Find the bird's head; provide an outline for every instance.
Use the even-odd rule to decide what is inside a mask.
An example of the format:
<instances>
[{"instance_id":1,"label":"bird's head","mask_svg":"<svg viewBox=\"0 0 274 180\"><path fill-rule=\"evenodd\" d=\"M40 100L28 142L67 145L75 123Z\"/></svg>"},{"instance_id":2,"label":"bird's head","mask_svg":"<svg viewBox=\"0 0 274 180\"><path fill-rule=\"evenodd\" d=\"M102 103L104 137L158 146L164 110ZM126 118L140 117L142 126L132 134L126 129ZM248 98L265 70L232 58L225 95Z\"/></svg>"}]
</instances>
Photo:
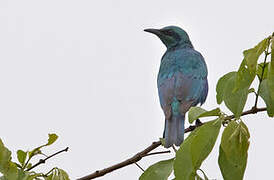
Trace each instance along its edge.
<instances>
[{"instance_id":1,"label":"bird's head","mask_svg":"<svg viewBox=\"0 0 274 180\"><path fill-rule=\"evenodd\" d=\"M193 47L188 35L184 30L179 27L175 26L168 26L161 29L145 29L144 31L151 33L152 33L158 36L168 49L174 47L181 45L179 46L188 46Z\"/></svg>"}]
</instances>

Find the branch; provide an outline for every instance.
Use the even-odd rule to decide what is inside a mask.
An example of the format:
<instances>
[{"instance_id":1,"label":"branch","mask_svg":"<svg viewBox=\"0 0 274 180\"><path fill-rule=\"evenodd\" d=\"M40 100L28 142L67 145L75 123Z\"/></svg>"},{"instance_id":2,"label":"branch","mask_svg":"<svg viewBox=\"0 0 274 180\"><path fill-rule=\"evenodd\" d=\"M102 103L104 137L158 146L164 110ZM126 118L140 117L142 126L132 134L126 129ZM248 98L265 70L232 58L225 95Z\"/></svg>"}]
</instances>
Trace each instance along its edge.
<instances>
[{"instance_id":1,"label":"branch","mask_svg":"<svg viewBox=\"0 0 274 180\"><path fill-rule=\"evenodd\" d=\"M259 82L258 89L256 94L255 105L254 103L254 108L257 108L258 99L261 88L261 83L263 79L264 72L265 70L267 57L270 53L268 52L270 44L270 41L267 48L267 50L265 50L265 56L263 65L262 70L261 77L259 78Z\"/></svg>"},{"instance_id":2,"label":"branch","mask_svg":"<svg viewBox=\"0 0 274 180\"><path fill-rule=\"evenodd\" d=\"M262 108L258 108L254 107L253 108L249 110L242 113L241 116L244 116L250 114L257 114L255 113L265 111L268 109L266 107ZM224 118L226 119L223 120L230 120L236 117L233 115L231 115Z\"/></svg>"},{"instance_id":3,"label":"branch","mask_svg":"<svg viewBox=\"0 0 274 180\"><path fill-rule=\"evenodd\" d=\"M94 179L98 177L104 176L106 174L118 169L122 168L131 164L134 164L139 161L144 157L150 155L156 154L167 153L168 151L159 152L155 153L148 153L151 151L155 149L161 145L161 141L156 141L158 142L153 142L152 144L142 151L136 154L132 157L119 163L104 169L95 171L95 172L89 175L82 177L76 180L87 180ZM253 108L249 110L242 113L241 116L244 116L250 114L254 114L258 112L265 111L266 111L266 108L259 108L253 107ZM200 122L195 125L189 126L189 127L185 129L185 133L191 132L192 131L198 127L204 124L206 124L201 122ZM230 115L230 116L225 117L225 120L230 120L236 117L234 115Z\"/></svg>"},{"instance_id":4,"label":"branch","mask_svg":"<svg viewBox=\"0 0 274 180\"><path fill-rule=\"evenodd\" d=\"M38 166L41 164L45 163L46 161L47 160L63 152L67 152L69 148L67 146L66 148L51 155L44 159L40 159L38 163L35 164L26 170L27 171L29 171Z\"/></svg>"},{"instance_id":5,"label":"branch","mask_svg":"<svg viewBox=\"0 0 274 180\"><path fill-rule=\"evenodd\" d=\"M167 151L163 151L157 152L149 153L143 156L144 157L158 154L170 153L172 151L169 150Z\"/></svg>"},{"instance_id":6,"label":"branch","mask_svg":"<svg viewBox=\"0 0 274 180\"><path fill-rule=\"evenodd\" d=\"M156 141L158 142L153 142L152 145L151 145L142 151L136 154L132 157L119 163L104 169L95 171L95 172L91 174L78 179L79 180L88 180L103 176L104 175L113 171L137 162L141 160L142 158L146 156L158 154L165 153L169 153L170 151L157 152L153 153L148 153L151 151L155 149L161 145L161 141ZM192 125L185 129L185 133L191 132L192 131L197 127L203 125L203 123L200 123L196 125Z\"/></svg>"},{"instance_id":7,"label":"branch","mask_svg":"<svg viewBox=\"0 0 274 180\"><path fill-rule=\"evenodd\" d=\"M154 142L148 147L142 151L138 153L132 157L126 160L114 165L104 169L95 171L95 172L91 174L84 177L77 179L80 180L88 180L96 178L102 176L115 170L129 165L137 162L142 159L142 157L146 156L149 152L155 149L162 144L161 143L160 141L156 141L158 142Z\"/></svg>"}]
</instances>

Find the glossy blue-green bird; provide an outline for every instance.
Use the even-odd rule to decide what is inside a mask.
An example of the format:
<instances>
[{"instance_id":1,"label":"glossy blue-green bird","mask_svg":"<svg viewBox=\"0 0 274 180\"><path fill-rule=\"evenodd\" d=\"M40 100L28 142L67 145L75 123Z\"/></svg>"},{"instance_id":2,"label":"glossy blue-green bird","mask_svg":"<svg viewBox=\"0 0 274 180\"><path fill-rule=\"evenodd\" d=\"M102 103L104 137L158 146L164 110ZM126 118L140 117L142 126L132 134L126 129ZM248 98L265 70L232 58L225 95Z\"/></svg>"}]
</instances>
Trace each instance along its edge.
<instances>
[{"instance_id":1,"label":"glossy blue-green bird","mask_svg":"<svg viewBox=\"0 0 274 180\"><path fill-rule=\"evenodd\" d=\"M163 110L165 117L165 121L164 136L165 142L164 146L167 148L173 145L180 146L184 139L184 132L185 114L192 106L201 105L205 102L208 92L207 71L207 67L203 57L199 52L195 50L191 42L187 33L182 29L176 26L169 26L161 29L145 29L146 32L152 33L159 37L160 39L165 45L167 49L162 58L157 80L158 91L161 107Z\"/></svg>"}]
</instances>

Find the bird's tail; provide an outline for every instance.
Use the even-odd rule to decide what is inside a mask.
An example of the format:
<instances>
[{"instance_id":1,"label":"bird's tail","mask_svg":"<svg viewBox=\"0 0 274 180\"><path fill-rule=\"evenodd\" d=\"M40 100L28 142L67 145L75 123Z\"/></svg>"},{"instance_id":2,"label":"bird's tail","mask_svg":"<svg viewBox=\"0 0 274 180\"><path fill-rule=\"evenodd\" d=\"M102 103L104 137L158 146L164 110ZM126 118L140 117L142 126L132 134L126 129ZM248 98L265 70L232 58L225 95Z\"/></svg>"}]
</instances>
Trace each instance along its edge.
<instances>
[{"instance_id":1,"label":"bird's tail","mask_svg":"<svg viewBox=\"0 0 274 180\"><path fill-rule=\"evenodd\" d=\"M164 133L165 145L163 145L167 148L171 147L174 143L176 146L180 146L184 139L184 127L185 115L177 114L175 115L171 115L173 116L169 119L166 119L165 122L165 126Z\"/></svg>"}]
</instances>

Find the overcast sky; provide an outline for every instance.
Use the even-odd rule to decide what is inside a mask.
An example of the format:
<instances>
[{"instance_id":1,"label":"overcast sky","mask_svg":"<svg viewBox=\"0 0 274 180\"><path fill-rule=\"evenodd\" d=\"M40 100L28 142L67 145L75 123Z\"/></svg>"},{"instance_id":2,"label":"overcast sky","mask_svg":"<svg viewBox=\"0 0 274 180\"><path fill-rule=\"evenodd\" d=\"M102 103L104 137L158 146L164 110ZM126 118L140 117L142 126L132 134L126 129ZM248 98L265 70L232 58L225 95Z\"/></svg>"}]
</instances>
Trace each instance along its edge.
<instances>
[{"instance_id":1,"label":"overcast sky","mask_svg":"<svg viewBox=\"0 0 274 180\"><path fill-rule=\"evenodd\" d=\"M57 166L66 170L72 179L83 176L121 161L143 149L162 136L164 125L164 116L159 104L156 81L160 60L165 50L164 45L153 35L143 32L144 28L159 28L169 25L178 25L187 31L196 49L202 53L208 66L209 94L203 108L210 110L217 106L215 89L217 81L223 74L237 69L242 59L242 51L253 46L274 31L274 0L247 1L192 1L176 0L172 1L146 0L131 1L127 0L44 0L0 0L0 137L12 152L14 158L17 149L29 150L47 141L47 133L57 133L59 138L55 145L44 150L49 154L69 146L69 152L59 155L38 168L45 171ZM274 147L273 136L274 121L261 113L242 118L247 124L251 133L249 155L245 178L249 180L266 179L273 175ZM222 179L217 162L219 139L213 151L201 167L210 178ZM122 180L137 179L142 173L134 164L107 175L100 179L109 180ZM171 155L150 156L141 161L140 165L144 168L157 161L169 158ZM254 99L250 97L249 102L253 103ZM223 111L230 112L222 106Z\"/></svg>"}]
</instances>

